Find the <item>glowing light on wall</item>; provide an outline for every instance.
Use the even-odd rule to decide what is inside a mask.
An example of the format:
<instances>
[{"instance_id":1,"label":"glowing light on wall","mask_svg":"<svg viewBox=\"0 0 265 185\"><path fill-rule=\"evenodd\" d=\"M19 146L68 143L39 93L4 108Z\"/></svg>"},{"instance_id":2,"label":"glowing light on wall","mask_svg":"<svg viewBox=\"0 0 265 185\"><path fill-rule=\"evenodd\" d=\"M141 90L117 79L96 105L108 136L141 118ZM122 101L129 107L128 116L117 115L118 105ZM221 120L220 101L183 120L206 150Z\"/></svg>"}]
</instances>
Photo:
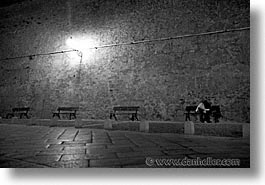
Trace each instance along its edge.
<instances>
[{"instance_id":1,"label":"glowing light on wall","mask_svg":"<svg viewBox=\"0 0 265 185\"><path fill-rule=\"evenodd\" d=\"M69 37L66 41L67 46L71 48L71 49L75 49L81 51L83 55L83 60L86 61L92 62L93 57L95 52L95 49L93 49L97 46L97 42L94 40L90 38L82 37ZM71 53L71 59L76 61L76 59L78 60L78 52L76 53Z\"/></svg>"}]
</instances>

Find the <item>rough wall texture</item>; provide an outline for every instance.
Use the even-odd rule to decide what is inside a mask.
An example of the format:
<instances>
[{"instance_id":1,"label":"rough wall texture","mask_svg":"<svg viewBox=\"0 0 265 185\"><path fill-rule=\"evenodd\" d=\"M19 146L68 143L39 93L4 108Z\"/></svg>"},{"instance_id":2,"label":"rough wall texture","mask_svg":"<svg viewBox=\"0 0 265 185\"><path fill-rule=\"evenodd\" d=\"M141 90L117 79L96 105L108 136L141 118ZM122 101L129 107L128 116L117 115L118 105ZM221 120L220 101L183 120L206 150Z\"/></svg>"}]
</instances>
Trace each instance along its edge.
<instances>
[{"instance_id":1,"label":"rough wall texture","mask_svg":"<svg viewBox=\"0 0 265 185\"><path fill-rule=\"evenodd\" d=\"M51 118L51 113L58 106L81 106L80 117L85 118L104 119L108 117L110 109L116 105L139 105L141 109L141 118L148 119L175 120L175 109L198 101L202 97L208 96L215 103L220 104L225 117L232 120L249 122L250 61L249 57L250 43L249 30L192 37L188 37L171 40L103 48L83 50L83 60L79 66L80 59L75 52L0 61L0 112L2 116L12 107L19 106L31 106L33 115L43 118ZM221 1L205 0L94 0L88 1L74 0L29 0L0 9L0 59L69 49L66 43L67 38L81 38L93 40L97 46L189 34L245 27L249 27L249 2L244 0Z\"/></svg>"}]
</instances>

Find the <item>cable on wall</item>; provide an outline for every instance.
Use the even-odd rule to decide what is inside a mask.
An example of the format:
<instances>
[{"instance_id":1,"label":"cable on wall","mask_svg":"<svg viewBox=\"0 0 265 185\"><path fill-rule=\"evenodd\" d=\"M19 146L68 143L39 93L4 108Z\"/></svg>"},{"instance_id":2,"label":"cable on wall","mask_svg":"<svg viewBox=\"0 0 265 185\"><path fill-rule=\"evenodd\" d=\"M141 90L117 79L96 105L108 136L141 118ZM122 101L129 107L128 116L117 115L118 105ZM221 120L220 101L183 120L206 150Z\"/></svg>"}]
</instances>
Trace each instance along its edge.
<instances>
[{"instance_id":1,"label":"cable on wall","mask_svg":"<svg viewBox=\"0 0 265 185\"><path fill-rule=\"evenodd\" d=\"M198 33L182 35L177 36L173 37L160 38L156 39L145 40L135 41L125 43L121 43L115 44L106 45L91 47L88 49L96 49L110 47L120 46L127 45L139 44L143 43L156 42L162 41L173 40L182 38L191 37L200 36L216 34L220 34L229 32L233 32L240 31L248 30L251 28L249 27L242 27L244 28L239 28L231 29L221 30L209 32Z\"/></svg>"},{"instance_id":2,"label":"cable on wall","mask_svg":"<svg viewBox=\"0 0 265 185\"><path fill-rule=\"evenodd\" d=\"M239 31L250 30L250 27L244 27L240 28L228 29L223 30L219 30L215 31L198 33L181 35L172 37L161 38L146 40L134 41L122 43L113 44L97 46L91 47L87 49L96 49L112 47L122 46L140 44L144 43L157 42L166 41L170 40L174 40L182 38L195 37L203 36L207 35L220 34L231 32L235 32ZM70 49L72 50L67 50L57 51L46 53L40 53L28 55L13 57L6 58L0 59L0 61L12 60L14 59L27 58L31 59L34 57L38 56L42 56L58 54L66 53L71 52L78 52L79 56L80 54L82 52L76 49Z\"/></svg>"},{"instance_id":3,"label":"cable on wall","mask_svg":"<svg viewBox=\"0 0 265 185\"><path fill-rule=\"evenodd\" d=\"M11 60L15 59L26 58L33 59L33 57L40 56L45 56L49 55L60 54L72 52L78 52L78 56L80 52L81 53L79 50L75 49L70 49L72 50L67 50L57 51L46 53L39 53L35 54L27 55L20 56L7 58L1 59L0 60L0 61Z\"/></svg>"}]
</instances>

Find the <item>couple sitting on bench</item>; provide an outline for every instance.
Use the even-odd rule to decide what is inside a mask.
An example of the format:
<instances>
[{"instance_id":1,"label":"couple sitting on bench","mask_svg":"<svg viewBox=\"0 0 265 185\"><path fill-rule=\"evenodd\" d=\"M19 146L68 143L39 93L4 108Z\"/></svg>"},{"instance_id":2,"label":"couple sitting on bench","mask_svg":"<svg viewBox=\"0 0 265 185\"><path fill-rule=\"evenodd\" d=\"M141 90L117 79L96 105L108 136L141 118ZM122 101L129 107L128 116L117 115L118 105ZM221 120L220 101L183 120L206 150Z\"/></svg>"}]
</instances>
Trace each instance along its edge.
<instances>
[{"instance_id":1,"label":"couple sitting on bench","mask_svg":"<svg viewBox=\"0 0 265 185\"><path fill-rule=\"evenodd\" d=\"M212 105L205 99L203 99L199 104L198 106L186 106L184 115L185 114L186 116L185 121L191 120L190 115L194 116L196 122L197 120L197 115L201 116L200 117L200 122L205 123L203 122L211 123L211 121L210 117L213 117L215 123L219 122L219 118L223 117L222 116L220 109L220 105Z\"/></svg>"},{"instance_id":2,"label":"couple sitting on bench","mask_svg":"<svg viewBox=\"0 0 265 185\"><path fill-rule=\"evenodd\" d=\"M211 111L211 104L206 100L202 100L197 107L195 111L195 112L199 113L200 117L200 122L205 123L203 122L211 123L210 119Z\"/></svg>"},{"instance_id":3,"label":"couple sitting on bench","mask_svg":"<svg viewBox=\"0 0 265 185\"><path fill-rule=\"evenodd\" d=\"M200 122L205 123L205 122L210 123L211 123L210 117L212 116L214 120L215 123L219 122L219 118L223 117L222 116L219 105L212 105L205 99L203 99L199 104L196 109L195 112L199 114L200 116Z\"/></svg>"}]
</instances>

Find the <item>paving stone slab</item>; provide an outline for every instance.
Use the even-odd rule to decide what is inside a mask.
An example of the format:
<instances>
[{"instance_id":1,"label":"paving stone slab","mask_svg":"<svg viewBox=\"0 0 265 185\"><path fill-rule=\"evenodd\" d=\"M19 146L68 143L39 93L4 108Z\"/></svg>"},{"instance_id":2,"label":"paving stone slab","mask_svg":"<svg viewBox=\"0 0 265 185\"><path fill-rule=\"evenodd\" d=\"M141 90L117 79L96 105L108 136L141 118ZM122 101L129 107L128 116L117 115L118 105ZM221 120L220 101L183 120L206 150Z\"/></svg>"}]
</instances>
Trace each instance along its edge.
<instances>
[{"instance_id":1,"label":"paving stone slab","mask_svg":"<svg viewBox=\"0 0 265 185\"><path fill-rule=\"evenodd\" d=\"M62 143L61 146L68 147L73 147L86 146L86 143Z\"/></svg>"},{"instance_id":2,"label":"paving stone slab","mask_svg":"<svg viewBox=\"0 0 265 185\"><path fill-rule=\"evenodd\" d=\"M63 154L61 158L60 157L60 161L65 161L74 160L78 160L87 159L85 154Z\"/></svg>"},{"instance_id":3,"label":"paving stone slab","mask_svg":"<svg viewBox=\"0 0 265 185\"><path fill-rule=\"evenodd\" d=\"M39 167L67 167L72 168L77 167L144 167L150 167L145 164L145 157L162 157L160 158L184 156L193 159L199 156L204 157L210 156L216 158L237 158L242 160L242 167L250 167L250 144L249 139L208 137L189 136L176 134L161 134L139 133L124 131L115 131L95 130L86 128L82 129L78 129L69 127L50 127L36 126L6 125L0 124L0 167L4 166L15 167Z\"/></svg>"},{"instance_id":4,"label":"paving stone slab","mask_svg":"<svg viewBox=\"0 0 265 185\"><path fill-rule=\"evenodd\" d=\"M37 164L23 161L14 159L1 158L3 159L0 159L0 167L3 168L46 168L49 166L45 165Z\"/></svg>"},{"instance_id":5,"label":"paving stone slab","mask_svg":"<svg viewBox=\"0 0 265 185\"><path fill-rule=\"evenodd\" d=\"M50 149L54 149L63 150L64 146L63 146L60 144L48 144L47 143L46 148Z\"/></svg>"},{"instance_id":6,"label":"paving stone slab","mask_svg":"<svg viewBox=\"0 0 265 185\"><path fill-rule=\"evenodd\" d=\"M97 149L93 148L95 149L89 148L87 149L86 150L86 154L103 154L114 153L117 151L113 149L105 149L107 148L103 149ZM133 151L129 148L124 148L126 149L121 149L119 150L126 151Z\"/></svg>"},{"instance_id":7,"label":"paving stone slab","mask_svg":"<svg viewBox=\"0 0 265 185\"><path fill-rule=\"evenodd\" d=\"M135 143L130 142L132 141L126 140L113 140L115 141L112 140L113 145L114 144L121 145L130 145Z\"/></svg>"},{"instance_id":8,"label":"paving stone slab","mask_svg":"<svg viewBox=\"0 0 265 185\"><path fill-rule=\"evenodd\" d=\"M182 154L195 154L198 153L190 149L181 149L183 150L179 149L175 150L177 149L172 149L170 150L163 150L163 154L164 153L168 156L174 156Z\"/></svg>"},{"instance_id":9,"label":"paving stone slab","mask_svg":"<svg viewBox=\"0 0 265 185\"><path fill-rule=\"evenodd\" d=\"M80 159L82 160L75 160L61 161L51 162L46 165L50 165L48 166L55 168L85 168L89 167L89 163L88 160L84 159Z\"/></svg>"},{"instance_id":10,"label":"paving stone slab","mask_svg":"<svg viewBox=\"0 0 265 185\"><path fill-rule=\"evenodd\" d=\"M131 158L119 158L120 164L123 166L134 165L138 165L142 166L140 165L145 165L145 162L146 158L144 157L135 157Z\"/></svg>"},{"instance_id":11,"label":"paving stone slab","mask_svg":"<svg viewBox=\"0 0 265 185\"><path fill-rule=\"evenodd\" d=\"M106 146L110 145L106 143L86 143L86 146L90 148L96 148L94 149L99 148L106 148Z\"/></svg>"},{"instance_id":12,"label":"paving stone slab","mask_svg":"<svg viewBox=\"0 0 265 185\"><path fill-rule=\"evenodd\" d=\"M213 147L191 147L189 148L197 152L198 153L205 153L203 154L211 153L211 154L215 153L219 154L217 153L231 153L235 152L236 153L240 153L241 151L248 152L249 150L245 148L236 148L225 146L224 147L220 146L220 147L215 146Z\"/></svg>"},{"instance_id":13,"label":"paving stone slab","mask_svg":"<svg viewBox=\"0 0 265 185\"><path fill-rule=\"evenodd\" d=\"M76 147L78 148L74 147L67 147L61 152L64 154L85 154L86 153L86 149L84 148L80 148Z\"/></svg>"},{"instance_id":14,"label":"paving stone slab","mask_svg":"<svg viewBox=\"0 0 265 185\"><path fill-rule=\"evenodd\" d=\"M34 156L22 158L20 159L27 162L32 162L38 164L46 164L50 162L59 161L59 160L61 157L62 156L57 154L55 155L46 155Z\"/></svg>"},{"instance_id":15,"label":"paving stone slab","mask_svg":"<svg viewBox=\"0 0 265 185\"><path fill-rule=\"evenodd\" d=\"M136 157L140 157L144 156L142 157L154 156L158 155L162 155L164 154L160 151L142 151L140 152L131 152L117 153L117 156L120 158L127 158Z\"/></svg>"},{"instance_id":16,"label":"paving stone slab","mask_svg":"<svg viewBox=\"0 0 265 185\"><path fill-rule=\"evenodd\" d=\"M84 140L80 141L81 140L77 141L65 141L61 144L66 145L80 145L78 144L83 145L87 143L91 143L89 142L91 141L87 142L89 140Z\"/></svg>"},{"instance_id":17,"label":"paving stone slab","mask_svg":"<svg viewBox=\"0 0 265 185\"><path fill-rule=\"evenodd\" d=\"M159 147L132 147L132 150L136 152L144 152L149 151L147 152L158 151L162 151L163 149L164 148L157 146Z\"/></svg>"},{"instance_id":18,"label":"paving stone slab","mask_svg":"<svg viewBox=\"0 0 265 185\"><path fill-rule=\"evenodd\" d=\"M43 150L37 153L36 155L53 155L62 154L65 152L60 149L45 149L47 150Z\"/></svg>"},{"instance_id":19,"label":"paving stone slab","mask_svg":"<svg viewBox=\"0 0 265 185\"><path fill-rule=\"evenodd\" d=\"M112 152L114 153L104 153L90 154L92 153L86 154L86 158L89 159L113 159L117 158L117 157L116 153Z\"/></svg>"},{"instance_id":20,"label":"paving stone slab","mask_svg":"<svg viewBox=\"0 0 265 185\"><path fill-rule=\"evenodd\" d=\"M109 144L111 145L106 145L106 148L110 148L109 149L113 148L117 148L130 147L130 148L139 147L136 145L132 144L128 145L120 144Z\"/></svg>"},{"instance_id":21,"label":"paving stone slab","mask_svg":"<svg viewBox=\"0 0 265 185\"><path fill-rule=\"evenodd\" d=\"M120 167L122 165L119 159L94 159L90 160L89 165L90 163L90 167Z\"/></svg>"}]
</instances>

